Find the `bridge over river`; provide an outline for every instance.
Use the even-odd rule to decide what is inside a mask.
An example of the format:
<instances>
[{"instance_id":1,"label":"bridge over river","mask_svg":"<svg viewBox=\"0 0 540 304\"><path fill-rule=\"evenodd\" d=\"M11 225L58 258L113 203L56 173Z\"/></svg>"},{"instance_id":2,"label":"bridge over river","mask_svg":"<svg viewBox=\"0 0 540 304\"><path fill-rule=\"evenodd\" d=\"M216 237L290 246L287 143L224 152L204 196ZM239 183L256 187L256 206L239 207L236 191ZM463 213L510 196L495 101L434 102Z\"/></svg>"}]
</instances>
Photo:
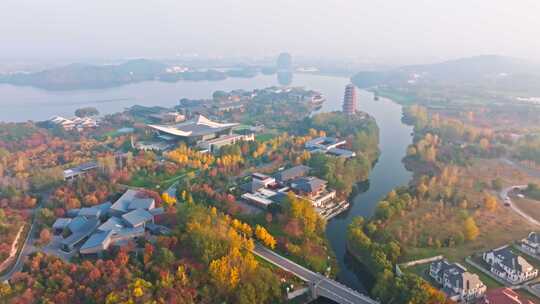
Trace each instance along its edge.
<instances>
[{"instance_id":1,"label":"bridge over river","mask_svg":"<svg viewBox=\"0 0 540 304\"><path fill-rule=\"evenodd\" d=\"M346 286L297 264L265 247L259 244L257 244L252 252L258 256L280 268L292 273L309 284L311 293L311 298L315 299L320 296L327 298L341 304L378 304L378 302Z\"/></svg>"}]
</instances>

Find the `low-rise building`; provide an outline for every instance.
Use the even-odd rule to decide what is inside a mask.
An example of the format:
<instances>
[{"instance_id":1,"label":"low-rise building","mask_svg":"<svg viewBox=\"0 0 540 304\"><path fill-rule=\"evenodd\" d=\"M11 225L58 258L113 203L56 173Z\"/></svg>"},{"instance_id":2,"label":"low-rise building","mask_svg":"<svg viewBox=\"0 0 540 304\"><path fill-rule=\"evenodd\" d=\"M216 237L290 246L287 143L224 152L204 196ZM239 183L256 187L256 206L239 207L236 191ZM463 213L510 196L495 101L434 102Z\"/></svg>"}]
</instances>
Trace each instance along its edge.
<instances>
[{"instance_id":1,"label":"low-rise building","mask_svg":"<svg viewBox=\"0 0 540 304\"><path fill-rule=\"evenodd\" d=\"M297 178L306 176L309 172L310 171L310 167L302 165L298 165L298 166L283 170L275 174L275 178L279 183L284 184L292 180L297 179Z\"/></svg>"},{"instance_id":2,"label":"low-rise building","mask_svg":"<svg viewBox=\"0 0 540 304\"><path fill-rule=\"evenodd\" d=\"M75 117L70 119L59 116L53 116L48 122L54 125L56 125L66 130L76 130L81 131L90 128L94 128L98 126L98 122L95 118L89 117Z\"/></svg>"},{"instance_id":3,"label":"low-rise building","mask_svg":"<svg viewBox=\"0 0 540 304\"><path fill-rule=\"evenodd\" d=\"M65 229L67 229L68 226L72 220L71 218L58 218L53 224L52 229L53 227L54 234L62 234Z\"/></svg>"},{"instance_id":4,"label":"low-rise building","mask_svg":"<svg viewBox=\"0 0 540 304\"><path fill-rule=\"evenodd\" d=\"M67 238L62 239L61 243L61 247L63 251L68 252L72 252L75 248L77 246L83 243L86 239L92 235L100 223L99 219L95 218L87 219L83 217L75 217L70 223L67 227L71 233Z\"/></svg>"},{"instance_id":5,"label":"low-rise building","mask_svg":"<svg viewBox=\"0 0 540 304\"><path fill-rule=\"evenodd\" d=\"M130 211L137 209L151 210L151 209L155 208L155 203L154 199L140 196L140 191L132 189L128 189L110 208L110 213L113 215L120 216Z\"/></svg>"},{"instance_id":6,"label":"low-rise building","mask_svg":"<svg viewBox=\"0 0 540 304\"><path fill-rule=\"evenodd\" d=\"M535 278L538 274L538 269L535 268L522 257L512 252L509 246L506 246L489 251L483 253L483 259L490 267L491 272L501 278L513 284L518 284Z\"/></svg>"},{"instance_id":7,"label":"low-rise building","mask_svg":"<svg viewBox=\"0 0 540 304\"><path fill-rule=\"evenodd\" d=\"M134 210L129 212L123 215L122 214L122 218L130 228L145 227L146 222L152 222L153 220L153 215L149 212L143 209L136 209Z\"/></svg>"},{"instance_id":8,"label":"low-rise building","mask_svg":"<svg viewBox=\"0 0 540 304\"><path fill-rule=\"evenodd\" d=\"M323 153L334 156L338 157L351 158L356 156L356 153L353 151L341 148L338 148L346 144L347 141L332 137L319 137L311 140L305 143L305 148L311 153Z\"/></svg>"},{"instance_id":9,"label":"low-rise building","mask_svg":"<svg viewBox=\"0 0 540 304\"><path fill-rule=\"evenodd\" d=\"M527 252L528 252L533 255L540 255L540 236L539 234L535 232L530 232L532 233L529 233L528 237L522 240L520 244L520 247Z\"/></svg>"},{"instance_id":10,"label":"low-rise building","mask_svg":"<svg viewBox=\"0 0 540 304\"><path fill-rule=\"evenodd\" d=\"M53 228L56 234L70 234L60 241L61 249L67 252L71 252L79 247L79 253L84 255L91 254L99 254L103 251L108 249L110 245L117 245L121 246L134 239L145 235L145 228L147 224L153 224L155 216L165 213L163 208L156 208L154 199L145 196L140 191L129 189L113 204L107 202L95 206L69 210L66 214L74 218L60 218L55 221ZM158 229L153 229L153 231L163 231L165 227L159 226Z\"/></svg>"},{"instance_id":11,"label":"low-rise building","mask_svg":"<svg viewBox=\"0 0 540 304\"><path fill-rule=\"evenodd\" d=\"M430 264L429 275L435 281L441 285L442 291L446 293L449 298L455 301L462 302L469 302L473 300L481 298L485 293L487 288L479 278L478 275L468 272L466 268L457 263L451 263L446 260L439 260Z\"/></svg>"},{"instance_id":12,"label":"low-rise building","mask_svg":"<svg viewBox=\"0 0 540 304\"><path fill-rule=\"evenodd\" d=\"M318 208L323 206L327 202L333 200L336 196L336 190L327 190L327 181L320 179L316 177L308 176L310 177L301 177L292 181L290 184L291 189L300 197L307 199L311 202L313 206Z\"/></svg>"},{"instance_id":13,"label":"low-rise building","mask_svg":"<svg viewBox=\"0 0 540 304\"><path fill-rule=\"evenodd\" d=\"M234 144L239 142L246 141L254 141L255 137L253 133L245 135L237 134L224 135L214 139L198 142L197 147L204 151L211 152L218 152L221 147Z\"/></svg>"},{"instance_id":14,"label":"low-rise building","mask_svg":"<svg viewBox=\"0 0 540 304\"><path fill-rule=\"evenodd\" d=\"M86 163L81 164L78 166L73 168L67 169L63 171L64 180L70 180L85 174L92 170L99 168L97 162L88 162Z\"/></svg>"},{"instance_id":15,"label":"low-rise building","mask_svg":"<svg viewBox=\"0 0 540 304\"><path fill-rule=\"evenodd\" d=\"M517 293L513 290L504 286L503 288L491 289L485 293L485 296L477 303L482 304L534 304L534 302L530 300L525 298Z\"/></svg>"}]
</instances>

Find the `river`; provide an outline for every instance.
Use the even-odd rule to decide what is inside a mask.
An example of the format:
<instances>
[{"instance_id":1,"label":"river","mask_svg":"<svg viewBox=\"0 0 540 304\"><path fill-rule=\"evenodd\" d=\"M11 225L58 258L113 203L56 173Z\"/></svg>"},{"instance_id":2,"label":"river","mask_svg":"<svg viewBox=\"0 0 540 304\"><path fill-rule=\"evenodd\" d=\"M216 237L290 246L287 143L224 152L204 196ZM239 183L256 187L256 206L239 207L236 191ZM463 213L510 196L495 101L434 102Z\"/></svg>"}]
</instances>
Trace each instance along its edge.
<instances>
[{"instance_id":1,"label":"river","mask_svg":"<svg viewBox=\"0 0 540 304\"><path fill-rule=\"evenodd\" d=\"M254 78L231 78L221 81L181 82L174 83L154 82L146 82L127 85L115 88L92 90L64 91L48 91L27 87L17 87L9 85L0 85L0 121L45 120L55 115L72 116L75 109L85 106L94 106L103 114L117 112L135 104L169 106L176 105L180 98L208 98L215 90L252 89L278 85L275 75L259 75ZM381 154L371 173L366 191L359 194L352 198L352 206L346 213L331 220L327 226L327 235L338 260L340 269L338 280L351 287L365 292L363 285L346 259L346 236L347 226L355 216L368 217L372 215L378 201L396 186L408 184L412 174L406 170L401 161L407 147L412 141L412 128L401 122L401 106L385 98L375 101L371 93L360 90L358 96L359 109L368 113L375 118L380 130L380 144ZM295 74L292 80L292 86L302 86L322 92L326 96L327 100L320 111L329 111L340 110L345 85L349 82L348 78L305 74Z\"/></svg>"}]
</instances>

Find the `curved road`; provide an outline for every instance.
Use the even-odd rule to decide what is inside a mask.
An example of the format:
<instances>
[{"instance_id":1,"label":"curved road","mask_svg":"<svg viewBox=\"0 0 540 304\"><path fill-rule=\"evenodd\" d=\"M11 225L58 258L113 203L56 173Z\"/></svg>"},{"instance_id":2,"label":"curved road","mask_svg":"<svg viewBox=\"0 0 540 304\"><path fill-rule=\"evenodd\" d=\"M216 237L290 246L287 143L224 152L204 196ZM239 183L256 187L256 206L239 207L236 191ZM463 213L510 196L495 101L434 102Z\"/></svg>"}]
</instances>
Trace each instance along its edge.
<instances>
[{"instance_id":1,"label":"curved road","mask_svg":"<svg viewBox=\"0 0 540 304\"><path fill-rule=\"evenodd\" d=\"M34 252L34 248L33 244L34 240L33 236L35 233L35 221L33 221L25 240L23 246L18 255L15 263L8 272L1 276L0 277L0 283L11 279L12 275L18 272L22 269L23 263L24 258Z\"/></svg>"},{"instance_id":2,"label":"curved road","mask_svg":"<svg viewBox=\"0 0 540 304\"><path fill-rule=\"evenodd\" d=\"M35 229L36 220L35 220L37 212L41 209L44 202L47 201L50 195L50 191L40 194L40 198L36 207L32 212L32 222L26 238L15 263L8 272L1 276L0 277L0 282L8 281L16 273L22 270L24 259L28 256L36 251L34 244L36 232Z\"/></svg>"},{"instance_id":3,"label":"curved road","mask_svg":"<svg viewBox=\"0 0 540 304\"><path fill-rule=\"evenodd\" d=\"M524 212L515 205L510 198L508 194L513 190L516 189L523 190L527 188L529 186L525 185L516 185L514 186L508 187L503 189L500 193L500 197L503 201L503 203L509 205L510 209L511 208L530 223L534 225L540 226L540 222L535 219Z\"/></svg>"}]
</instances>

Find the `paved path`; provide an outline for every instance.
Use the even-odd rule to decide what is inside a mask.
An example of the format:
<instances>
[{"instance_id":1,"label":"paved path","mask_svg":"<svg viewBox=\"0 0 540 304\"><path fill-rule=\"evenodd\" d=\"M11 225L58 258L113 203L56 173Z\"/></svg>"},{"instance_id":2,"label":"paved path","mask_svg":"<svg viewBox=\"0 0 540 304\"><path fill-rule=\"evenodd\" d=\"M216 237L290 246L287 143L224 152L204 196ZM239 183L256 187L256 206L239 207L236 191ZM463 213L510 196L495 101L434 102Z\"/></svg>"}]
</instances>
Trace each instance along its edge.
<instances>
[{"instance_id":1,"label":"paved path","mask_svg":"<svg viewBox=\"0 0 540 304\"><path fill-rule=\"evenodd\" d=\"M503 189L499 194L501 199L502 199L503 203L509 205L509 207L525 219L530 223L534 225L540 226L540 222L535 219L524 212L515 205L512 201L508 195L512 190L517 189L523 190L527 188L527 185L517 185L509 187Z\"/></svg>"},{"instance_id":2,"label":"paved path","mask_svg":"<svg viewBox=\"0 0 540 304\"><path fill-rule=\"evenodd\" d=\"M318 273L312 271L281 256L269 249L259 244L258 243L253 251L253 253L280 268L292 273L301 279L315 286L317 296L323 296L336 302L342 304L378 304L378 302L346 286L328 278Z\"/></svg>"},{"instance_id":3,"label":"paved path","mask_svg":"<svg viewBox=\"0 0 540 304\"><path fill-rule=\"evenodd\" d=\"M35 232L35 221L33 221L25 240L22 248L19 254L15 263L10 270L0 277L0 283L11 279L12 275L22 270L24 259L29 255L35 251L35 247L33 246L34 240L33 236ZM35 209L38 210L40 209Z\"/></svg>"},{"instance_id":4,"label":"paved path","mask_svg":"<svg viewBox=\"0 0 540 304\"><path fill-rule=\"evenodd\" d=\"M37 206L32 212L32 223L29 230L22 248L19 254L15 263L9 271L0 277L0 283L8 280L16 273L22 270L25 258L36 251L36 249L34 245L35 241L36 229L36 220L35 222L36 215L42 207L44 202L47 201L49 196L50 196L50 192L45 192L40 198Z\"/></svg>"}]
</instances>

